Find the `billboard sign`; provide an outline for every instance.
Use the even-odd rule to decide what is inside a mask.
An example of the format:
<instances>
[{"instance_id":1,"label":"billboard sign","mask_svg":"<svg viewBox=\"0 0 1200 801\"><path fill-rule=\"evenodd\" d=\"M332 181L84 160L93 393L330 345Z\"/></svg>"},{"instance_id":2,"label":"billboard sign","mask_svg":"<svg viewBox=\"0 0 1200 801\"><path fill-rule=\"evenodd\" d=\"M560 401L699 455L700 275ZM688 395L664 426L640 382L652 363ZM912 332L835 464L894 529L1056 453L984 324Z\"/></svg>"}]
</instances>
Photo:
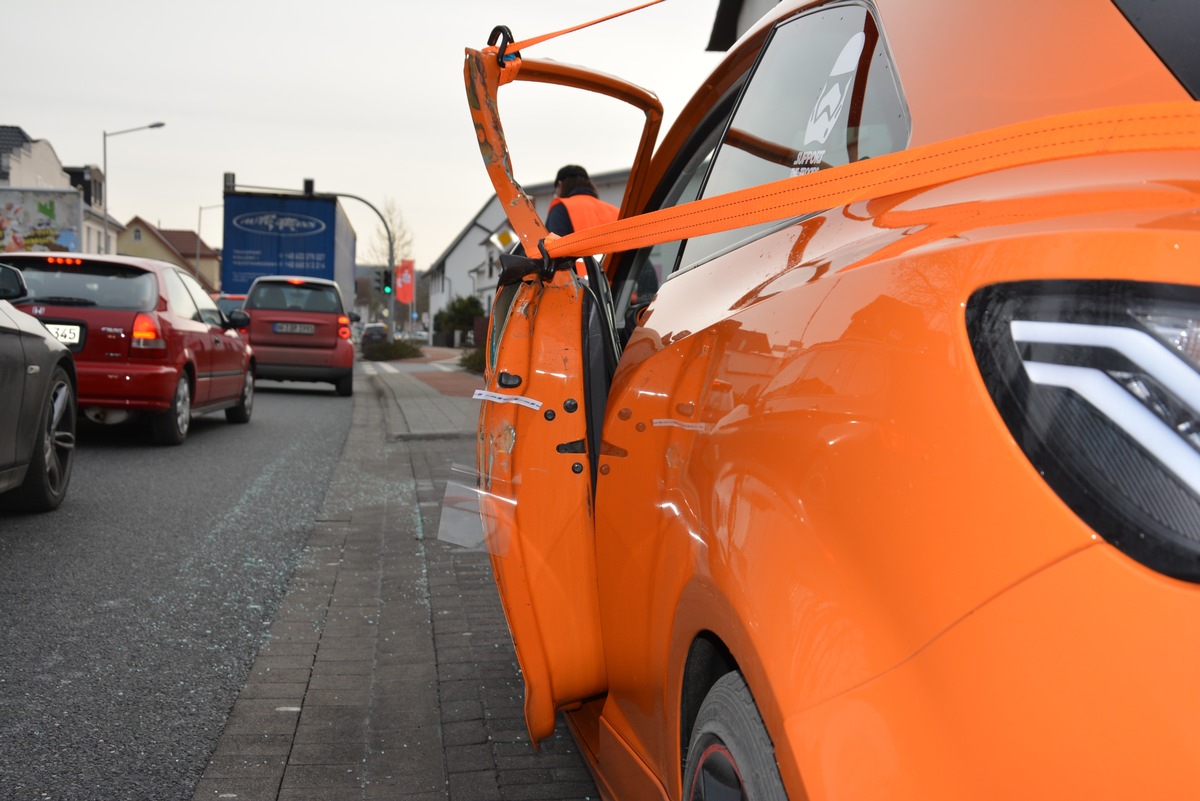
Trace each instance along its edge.
<instances>
[{"instance_id":1,"label":"billboard sign","mask_svg":"<svg viewBox=\"0 0 1200 801\"><path fill-rule=\"evenodd\" d=\"M224 198L224 229L222 263L222 291L230 293L245 293L254 279L261 275L290 275L335 279L335 243L337 204L336 198L227 193Z\"/></svg>"}]
</instances>

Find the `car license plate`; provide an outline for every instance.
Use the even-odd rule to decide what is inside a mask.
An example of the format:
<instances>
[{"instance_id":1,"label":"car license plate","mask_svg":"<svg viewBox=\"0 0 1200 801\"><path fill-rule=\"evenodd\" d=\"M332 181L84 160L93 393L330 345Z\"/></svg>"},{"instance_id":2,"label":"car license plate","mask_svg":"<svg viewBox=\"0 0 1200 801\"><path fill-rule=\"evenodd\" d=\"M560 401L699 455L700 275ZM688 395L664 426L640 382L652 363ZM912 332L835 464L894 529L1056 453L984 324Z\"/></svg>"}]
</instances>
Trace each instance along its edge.
<instances>
[{"instance_id":1,"label":"car license plate","mask_svg":"<svg viewBox=\"0 0 1200 801\"><path fill-rule=\"evenodd\" d=\"M81 331L81 327L77 325L65 325L61 324L45 323L44 327L61 342L68 345L75 345L80 343Z\"/></svg>"},{"instance_id":2,"label":"car license plate","mask_svg":"<svg viewBox=\"0 0 1200 801\"><path fill-rule=\"evenodd\" d=\"M305 334L310 335L315 333L315 325L307 323L275 323L273 329L275 333L292 334Z\"/></svg>"}]
</instances>

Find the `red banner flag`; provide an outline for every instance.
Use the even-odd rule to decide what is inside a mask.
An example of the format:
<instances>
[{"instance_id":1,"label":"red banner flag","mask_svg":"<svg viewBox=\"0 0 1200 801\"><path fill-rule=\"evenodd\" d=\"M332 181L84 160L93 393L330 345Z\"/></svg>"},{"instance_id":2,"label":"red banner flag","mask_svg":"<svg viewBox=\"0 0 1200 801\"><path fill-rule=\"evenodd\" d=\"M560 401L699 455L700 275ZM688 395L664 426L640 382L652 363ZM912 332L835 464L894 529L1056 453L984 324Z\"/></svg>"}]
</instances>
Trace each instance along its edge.
<instances>
[{"instance_id":1,"label":"red banner flag","mask_svg":"<svg viewBox=\"0 0 1200 801\"><path fill-rule=\"evenodd\" d=\"M398 302L410 304L414 301L414 259L404 259L395 269L395 275L393 285L395 289L395 297Z\"/></svg>"}]
</instances>

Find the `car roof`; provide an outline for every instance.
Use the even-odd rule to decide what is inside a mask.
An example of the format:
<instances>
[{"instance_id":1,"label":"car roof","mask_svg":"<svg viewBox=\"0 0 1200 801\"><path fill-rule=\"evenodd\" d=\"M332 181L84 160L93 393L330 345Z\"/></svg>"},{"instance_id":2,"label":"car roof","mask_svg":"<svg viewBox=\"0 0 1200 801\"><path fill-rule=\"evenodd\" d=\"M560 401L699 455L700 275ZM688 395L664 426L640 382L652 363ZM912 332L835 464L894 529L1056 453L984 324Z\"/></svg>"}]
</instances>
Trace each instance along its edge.
<instances>
[{"instance_id":1,"label":"car roof","mask_svg":"<svg viewBox=\"0 0 1200 801\"><path fill-rule=\"evenodd\" d=\"M336 287L338 286L336 282L332 280L318 277L294 275L264 275L256 277L252 285L262 283L293 283L298 282L331 286Z\"/></svg>"},{"instance_id":2,"label":"car roof","mask_svg":"<svg viewBox=\"0 0 1200 801\"><path fill-rule=\"evenodd\" d=\"M180 269L177 265L161 260L137 256L115 255L74 252L65 252L23 251L0 254L0 261L6 261L14 259L21 261L44 261L49 258L58 258L81 259L96 263L106 263L138 267L149 271L160 272L166 270L176 270Z\"/></svg>"}]
</instances>

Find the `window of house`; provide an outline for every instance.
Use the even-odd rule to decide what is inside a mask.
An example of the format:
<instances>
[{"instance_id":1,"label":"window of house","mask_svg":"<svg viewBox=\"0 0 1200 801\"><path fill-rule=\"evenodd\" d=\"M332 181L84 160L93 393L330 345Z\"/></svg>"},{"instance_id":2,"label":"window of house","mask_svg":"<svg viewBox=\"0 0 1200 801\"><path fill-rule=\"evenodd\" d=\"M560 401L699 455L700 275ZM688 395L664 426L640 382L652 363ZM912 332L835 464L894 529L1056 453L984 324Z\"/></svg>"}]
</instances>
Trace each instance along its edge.
<instances>
[{"instance_id":1,"label":"window of house","mask_svg":"<svg viewBox=\"0 0 1200 801\"><path fill-rule=\"evenodd\" d=\"M141 229L134 229L133 233L133 237L135 242L140 242L142 238L142 233Z\"/></svg>"}]
</instances>

